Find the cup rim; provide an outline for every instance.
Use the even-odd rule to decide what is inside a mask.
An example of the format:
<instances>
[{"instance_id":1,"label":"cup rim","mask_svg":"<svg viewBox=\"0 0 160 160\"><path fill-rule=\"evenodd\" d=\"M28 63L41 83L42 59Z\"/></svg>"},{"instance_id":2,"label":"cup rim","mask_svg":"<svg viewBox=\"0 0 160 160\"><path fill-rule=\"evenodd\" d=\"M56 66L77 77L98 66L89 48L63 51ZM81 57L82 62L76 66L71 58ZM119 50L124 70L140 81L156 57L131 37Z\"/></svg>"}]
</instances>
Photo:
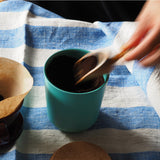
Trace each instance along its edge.
<instances>
[{"instance_id":1,"label":"cup rim","mask_svg":"<svg viewBox=\"0 0 160 160\"><path fill-rule=\"evenodd\" d=\"M79 51L77 50L84 52L89 52L88 50L75 48L71 48L69 49L64 49L56 52L49 57L46 61L44 67L44 74L45 78L49 83L51 86L62 92L69 94L80 95L85 94L89 94L93 92L95 92L99 90L108 82L109 76L111 74L107 74L103 75L104 80L104 83L100 86L97 88L90 91L84 92L75 92L67 91L58 87L52 83L51 83L46 74L46 66L50 59L51 59L56 55L54 54L59 54L61 52L71 51L69 50L74 51ZM105 75L106 77L105 79L104 77Z\"/></svg>"}]
</instances>

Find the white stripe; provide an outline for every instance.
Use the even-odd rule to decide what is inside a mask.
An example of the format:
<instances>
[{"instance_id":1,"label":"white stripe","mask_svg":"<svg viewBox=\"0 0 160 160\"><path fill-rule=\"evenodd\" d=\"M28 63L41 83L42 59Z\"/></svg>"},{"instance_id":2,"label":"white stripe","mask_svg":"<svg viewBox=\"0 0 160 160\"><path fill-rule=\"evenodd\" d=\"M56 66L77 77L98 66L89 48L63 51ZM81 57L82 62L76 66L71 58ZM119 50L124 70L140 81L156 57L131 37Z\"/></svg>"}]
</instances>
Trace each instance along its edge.
<instances>
[{"instance_id":1,"label":"white stripe","mask_svg":"<svg viewBox=\"0 0 160 160\"><path fill-rule=\"evenodd\" d=\"M46 106L45 91L45 87L43 86L33 86L31 90L27 96L25 98L23 105L26 107L37 108L42 107L46 107L47 105Z\"/></svg>"},{"instance_id":2,"label":"white stripe","mask_svg":"<svg viewBox=\"0 0 160 160\"><path fill-rule=\"evenodd\" d=\"M26 45L22 45L22 46L15 48L0 48L0 57L3 57L11 59L16 61L20 63L24 62L32 67L43 67L45 63L50 56L56 52L61 51L57 49L37 49L30 47Z\"/></svg>"},{"instance_id":3,"label":"white stripe","mask_svg":"<svg viewBox=\"0 0 160 160\"><path fill-rule=\"evenodd\" d=\"M25 56L24 58L24 62L33 67L40 67L44 66L45 63L50 56L56 52L60 50L52 49L37 49L26 46Z\"/></svg>"},{"instance_id":4,"label":"white stripe","mask_svg":"<svg viewBox=\"0 0 160 160\"><path fill-rule=\"evenodd\" d=\"M116 87L106 86L106 88L102 103L101 107L103 108L106 107L125 108L141 106L151 106L146 96L140 87L124 87L126 88L120 87ZM26 107L37 108L42 107L46 107L45 91L45 87L43 86L33 86L31 90L24 100L24 106Z\"/></svg>"},{"instance_id":5,"label":"white stripe","mask_svg":"<svg viewBox=\"0 0 160 160\"><path fill-rule=\"evenodd\" d=\"M27 64L33 67L43 67L45 63L50 56L56 52L61 51L57 49L37 49L30 47L26 45L22 45L22 46L15 48L0 48L0 57L3 57L11 59L16 61L20 63L24 62L23 61Z\"/></svg>"},{"instance_id":6,"label":"white stripe","mask_svg":"<svg viewBox=\"0 0 160 160\"><path fill-rule=\"evenodd\" d=\"M1 19L0 24L0 30L6 30L15 29L22 26L26 23L26 19L28 12L29 11L24 11L22 12L0 12L0 21Z\"/></svg>"},{"instance_id":7,"label":"white stripe","mask_svg":"<svg viewBox=\"0 0 160 160\"><path fill-rule=\"evenodd\" d=\"M148 82L147 87L147 91L148 97L155 110L156 110L159 116L160 116L160 64L158 65L157 65L155 69L151 75L151 76Z\"/></svg>"},{"instance_id":8,"label":"white stripe","mask_svg":"<svg viewBox=\"0 0 160 160\"><path fill-rule=\"evenodd\" d=\"M26 45L24 60L24 62L33 67L40 67L44 66L45 63L50 56L55 53L62 50L58 49L39 49L30 47ZM92 51L96 51L94 50L89 50ZM7 52L6 54L8 54Z\"/></svg>"},{"instance_id":9,"label":"white stripe","mask_svg":"<svg viewBox=\"0 0 160 160\"><path fill-rule=\"evenodd\" d=\"M97 28L97 26L92 23L83 21L69 19L57 18L47 18L34 15L31 13L29 13L28 18L27 24L29 24L35 26L47 26L62 27L80 27Z\"/></svg>"},{"instance_id":10,"label":"white stripe","mask_svg":"<svg viewBox=\"0 0 160 160\"><path fill-rule=\"evenodd\" d=\"M134 60L132 61L125 62L125 64L127 68L131 73L132 75L133 71Z\"/></svg>"},{"instance_id":11,"label":"white stripe","mask_svg":"<svg viewBox=\"0 0 160 160\"><path fill-rule=\"evenodd\" d=\"M3 57L11 59L16 61L20 63L24 62L23 61L25 49L25 45L22 45L22 46L15 48L0 48L0 57Z\"/></svg>"},{"instance_id":12,"label":"white stripe","mask_svg":"<svg viewBox=\"0 0 160 160\"><path fill-rule=\"evenodd\" d=\"M33 67L40 67L44 66L45 63L50 56L55 53L61 50L59 49L60 50L56 49L39 49L30 47L26 45L25 55L24 60L24 62ZM94 50L89 50L92 51Z\"/></svg>"},{"instance_id":13,"label":"white stripe","mask_svg":"<svg viewBox=\"0 0 160 160\"><path fill-rule=\"evenodd\" d=\"M132 22L123 22L122 26L121 27L118 32L118 33L114 39L113 43L111 47L112 47L112 52L113 50L114 54L116 54L120 52L121 48L130 38L134 32L136 28L137 24L138 23Z\"/></svg>"},{"instance_id":14,"label":"white stripe","mask_svg":"<svg viewBox=\"0 0 160 160\"><path fill-rule=\"evenodd\" d=\"M58 18L46 18L34 15L28 11L25 11L21 12L0 12L0 20L1 18L0 25L0 30L6 30L15 29L24 25L24 24L28 24L34 26L46 26L63 27L80 27L97 28L97 26L92 23L82 21L66 19Z\"/></svg>"},{"instance_id":15,"label":"white stripe","mask_svg":"<svg viewBox=\"0 0 160 160\"><path fill-rule=\"evenodd\" d=\"M53 54L61 50L57 49L39 49L30 47L26 45L21 45L20 47L14 48L0 48L0 57L3 57L11 59L16 61L20 63L24 62L23 61L27 64L33 67L43 67L48 58ZM133 63L131 62L126 65L129 70L132 69ZM122 65L122 63L118 64L116 65ZM89 50L92 51L96 51L94 50Z\"/></svg>"},{"instance_id":16,"label":"white stripe","mask_svg":"<svg viewBox=\"0 0 160 160\"><path fill-rule=\"evenodd\" d=\"M151 105L146 96L142 90L139 86L131 87L118 87L106 86L106 88L101 107L110 107L121 108L125 108L141 106L151 106Z\"/></svg>"},{"instance_id":17,"label":"white stripe","mask_svg":"<svg viewBox=\"0 0 160 160\"><path fill-rule=\"evenodd\" d=\"M73 141L87 141L98 145L102 147L106 152L111 153L129 153L134 152L155 151L160 151L160 130L154 129L139 129L129 130L107 129L99 129L97 130L87 131L79 133L74 134L68 133L64 133L58 130L24 130L22 134L16 144L16 148L19 152L29 154L33 153L38 154L42 153L43 154L50 154L56 151L59 147L63 146L63 145Z\"/></svg>"},{"instance_id":18,"label":"white stripe","mask_svg":"<svg viewBox=\"0 0 160 160\"><path fill-rule=\"evenodd\" d=\"M15 48L0 48L0 57L3 57L11 59L16 61L20 63L24 62L23 61L27 64L33 67L40 67L44 66L45 63L48 58L53 54L58 51L60 50L52 49L36 49L29 47L26 45L22 45L22 46Z\"/></svg>"}]
</instances>

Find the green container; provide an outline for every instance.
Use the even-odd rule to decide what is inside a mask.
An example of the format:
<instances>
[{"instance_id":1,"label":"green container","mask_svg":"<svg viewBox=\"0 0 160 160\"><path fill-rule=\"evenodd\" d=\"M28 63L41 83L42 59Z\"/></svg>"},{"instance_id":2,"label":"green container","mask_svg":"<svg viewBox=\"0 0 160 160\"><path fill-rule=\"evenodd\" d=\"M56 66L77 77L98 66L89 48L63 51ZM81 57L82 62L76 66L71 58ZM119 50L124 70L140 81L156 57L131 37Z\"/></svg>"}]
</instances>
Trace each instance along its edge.
<instances>
[{"instance_id":1,"label":"green container","mask_svg":"<svg viewBox=\"0 0 160 160\"><path fill-rule=\"evenodd\" d=\"M61 89L52 84L49 80L46 75L46 70L47 66L51 63L53 59L57 56L66 54L73 57L77 57L79 58L89 52L87 50L75 49L66 49L68 50L63 50L58 52L54 54L46 61L44 69L45 77L45 87L47 106L48 116L50 121L58 128L63 131L68 132L79 132L87 129L93 125L97 119L101 105L102 99L104 94L106 82L108 81L109 76L108 74L103 76L104 78L104 84L103 84L98 88L94 90L87 92L79 93L69 92Z\"/></svg>"}]
</instances>

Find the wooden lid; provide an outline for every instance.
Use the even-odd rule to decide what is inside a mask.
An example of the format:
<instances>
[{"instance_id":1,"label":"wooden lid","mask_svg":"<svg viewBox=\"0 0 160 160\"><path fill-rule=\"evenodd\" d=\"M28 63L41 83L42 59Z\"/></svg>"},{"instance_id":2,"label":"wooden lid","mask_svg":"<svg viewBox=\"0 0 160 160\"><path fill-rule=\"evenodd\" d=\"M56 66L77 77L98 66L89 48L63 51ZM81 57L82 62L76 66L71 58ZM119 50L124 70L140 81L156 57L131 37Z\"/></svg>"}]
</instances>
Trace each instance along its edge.
<instances>
[{"instance_id":1,"label":"wooden lid","mask_svg":"<svg viewBox=\"0 0 160 160\"><path fill-rule=\"evenodd\" d=\"M65 145L60 148L54 153L50 159L51 160L111 160L111 159L107 153L100 147L94 144L93 144L86 142L80 141L76 141L78 142L72 142Z\"/></svg>"}]
</instances>

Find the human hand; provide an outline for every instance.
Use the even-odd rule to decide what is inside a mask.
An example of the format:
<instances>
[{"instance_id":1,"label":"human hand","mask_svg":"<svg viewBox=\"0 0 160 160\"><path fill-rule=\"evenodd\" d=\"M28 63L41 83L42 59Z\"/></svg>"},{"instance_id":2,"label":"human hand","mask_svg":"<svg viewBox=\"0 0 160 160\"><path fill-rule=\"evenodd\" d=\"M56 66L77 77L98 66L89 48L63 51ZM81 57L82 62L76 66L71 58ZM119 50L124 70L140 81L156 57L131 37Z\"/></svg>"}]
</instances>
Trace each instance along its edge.
<instances>
[{"instance_id":1,"label":"human hand","mask_svg":"<svg viewBox=\"0 0 160 160\"><path fill-rule=\"evenodd\" d=\"M137 22L138 20L138 25L136 30L129 40L125 45L125 47L130 48L134 48L124 56L125 61L136 60L134 59L139 60L140 64L143 66L153 66L160 62L160 0L148 0L144 5L141 11L136 20Z\"/></svg>"}]
</instances>

